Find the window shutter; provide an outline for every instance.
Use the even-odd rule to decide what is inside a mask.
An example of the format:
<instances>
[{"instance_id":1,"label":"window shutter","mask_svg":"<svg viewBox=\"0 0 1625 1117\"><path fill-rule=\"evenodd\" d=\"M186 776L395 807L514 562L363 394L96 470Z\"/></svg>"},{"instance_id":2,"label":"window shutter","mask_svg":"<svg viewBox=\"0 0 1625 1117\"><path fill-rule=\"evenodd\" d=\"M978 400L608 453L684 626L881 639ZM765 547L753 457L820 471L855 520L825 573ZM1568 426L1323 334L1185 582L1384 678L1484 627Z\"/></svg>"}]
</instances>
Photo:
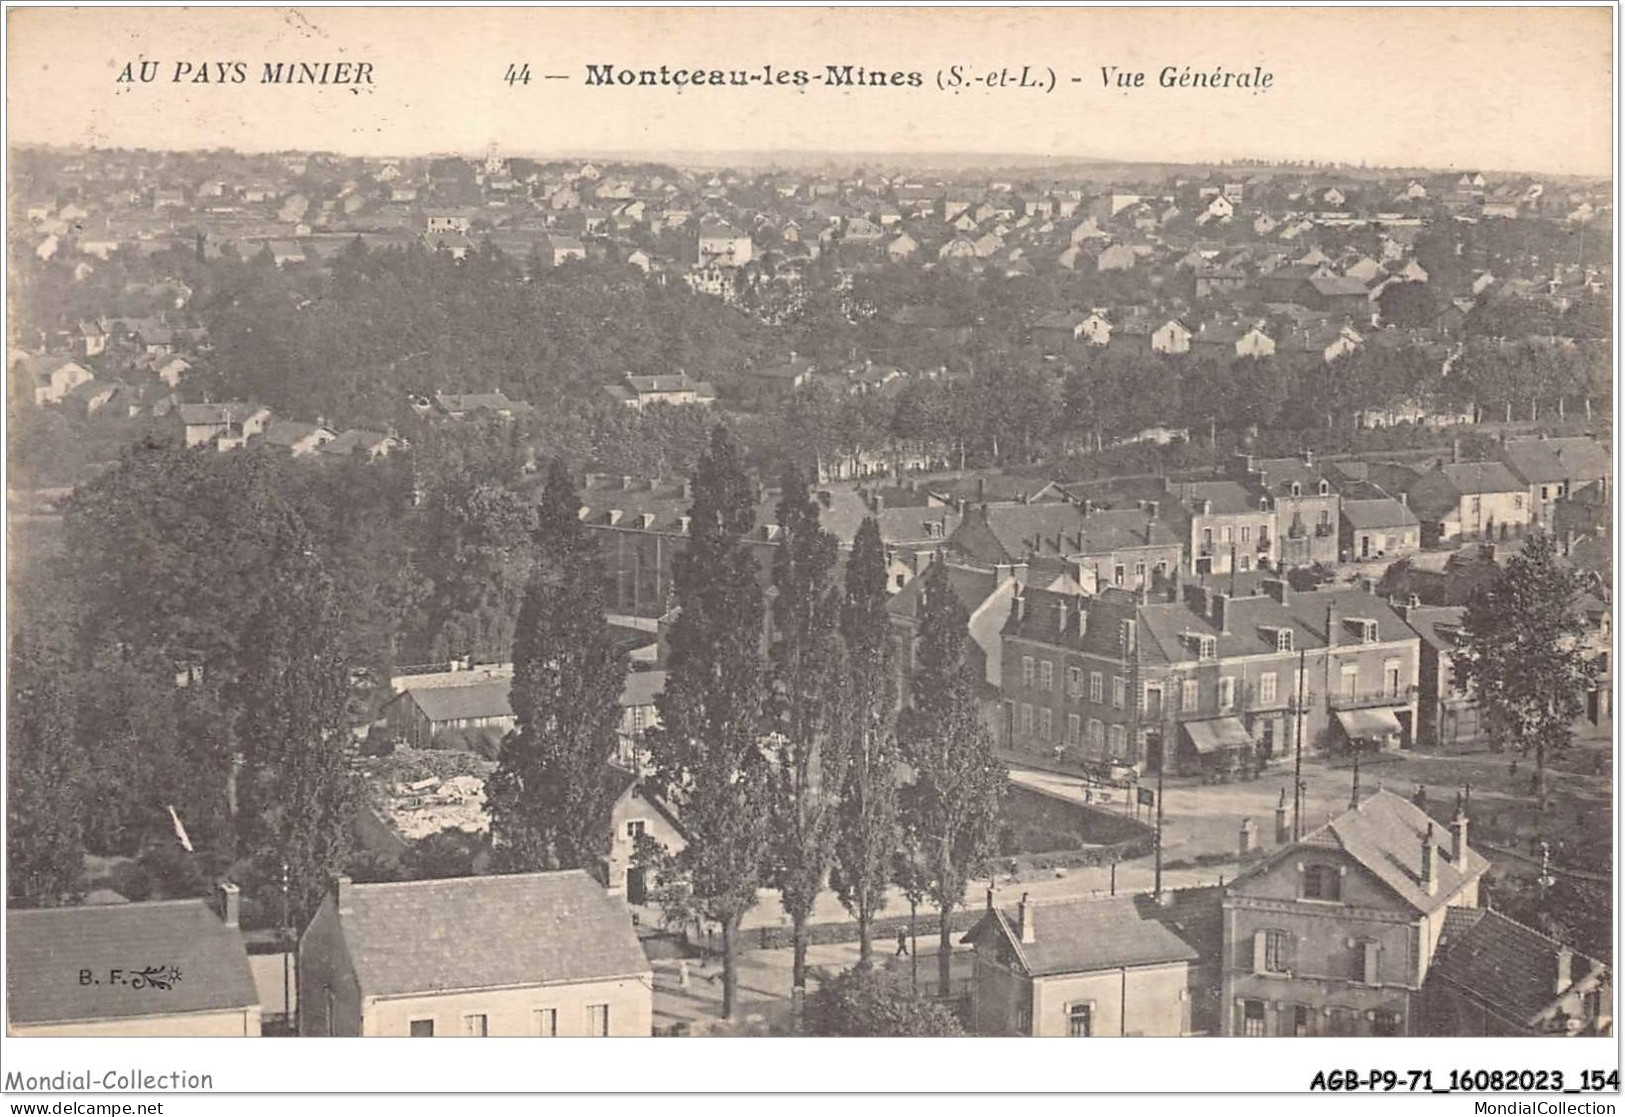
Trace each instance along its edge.
<instances>
[{"instance_id":1,"label":"window shutter","mask_svg":"<svg viewBox=\"0 0 1625 1117\"><path fill-rule=\"evenodd\" d=\"M1297 963L1297 937L1289 933L1284 935L1283 966L1288 972L1295 972Z\"/></svg>"},{"instance_id":2,"label":"window shutter","mask_svg":"<svg viewBox=\"0 0 1625 1117\"><path fill-rule=\"evenodd\" d=\"M1253 934L1253 973L1262 973L1266 972L1266 945L1267 933L1262 930L1256 930Z\"/></svg>"},{"instance_id":3,"label":"window shutter","mask_svg":"<svg viewBox=\"0 0 1625 1117\"><path fill-rule=\"evenodd\" d=\"M1364 956L1363 979L1366 984L1374 985L1378 983L1379 975L1380 947L1377 943L1369 941L1363 944Z\"/></svg>"}]
</instances>

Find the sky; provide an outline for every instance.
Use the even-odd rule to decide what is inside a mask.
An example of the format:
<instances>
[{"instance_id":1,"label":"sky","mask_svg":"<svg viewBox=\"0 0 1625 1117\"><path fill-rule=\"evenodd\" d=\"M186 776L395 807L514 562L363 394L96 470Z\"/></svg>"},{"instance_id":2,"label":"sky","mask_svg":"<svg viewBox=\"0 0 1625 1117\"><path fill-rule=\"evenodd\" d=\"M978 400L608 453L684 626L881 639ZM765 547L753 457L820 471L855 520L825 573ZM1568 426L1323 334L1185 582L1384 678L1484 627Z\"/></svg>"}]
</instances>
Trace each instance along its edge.
<instances>
[{"instance_id":1,"label":"sky","mask_svg":"<svg viewBox=\"0 0 1625 1117\"><path fill-rule=\"evenodd\" d=\"M1171 162L1255 158L1608 176L1612 168L1612 11L1607 8L1344 8L576 9L11 9L7 16L7 106L10 143L162 148L304 149L383 157L484 150L493 143L506 154L776 152L1002 154ZM585 82L588 65L822 70L830 64L922 72L918 88L591 88ZM372 86L282 86L259 82L265 62L370 62ZM1164 89L1157 76L1164 66L1272 73L1268 91ZM972 74L1025 67L1055 89L937 89L937 73L955 65ZM243 83L173 82L176 65L245 62ZM1146 74L1143 88L1103 88L1101 67ZM126 65L158 62L155 82L118 83ZM530 84L504 82L508 66L529 66Z\"/></svg>"}]
</instances>

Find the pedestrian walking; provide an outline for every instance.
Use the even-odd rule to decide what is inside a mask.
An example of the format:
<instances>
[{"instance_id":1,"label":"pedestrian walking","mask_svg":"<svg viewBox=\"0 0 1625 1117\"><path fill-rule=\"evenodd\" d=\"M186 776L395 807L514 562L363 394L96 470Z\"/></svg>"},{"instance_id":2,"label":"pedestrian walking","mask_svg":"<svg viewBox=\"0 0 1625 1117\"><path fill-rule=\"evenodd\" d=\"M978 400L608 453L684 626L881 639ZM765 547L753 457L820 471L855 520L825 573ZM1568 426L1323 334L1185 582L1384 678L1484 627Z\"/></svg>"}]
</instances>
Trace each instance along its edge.
<instances>
[{"instance_id":1,"label":"pedestrian walking","mask_svg":"<svg viewBox=\"0 0 1625 1117\"><path fill-rule=\"evenodd\" d=\"M899 929L897 936L897 950L894 956L899 957L909 955L908 942L908 937L906 929Z\"/></svg>"}]
</instances>

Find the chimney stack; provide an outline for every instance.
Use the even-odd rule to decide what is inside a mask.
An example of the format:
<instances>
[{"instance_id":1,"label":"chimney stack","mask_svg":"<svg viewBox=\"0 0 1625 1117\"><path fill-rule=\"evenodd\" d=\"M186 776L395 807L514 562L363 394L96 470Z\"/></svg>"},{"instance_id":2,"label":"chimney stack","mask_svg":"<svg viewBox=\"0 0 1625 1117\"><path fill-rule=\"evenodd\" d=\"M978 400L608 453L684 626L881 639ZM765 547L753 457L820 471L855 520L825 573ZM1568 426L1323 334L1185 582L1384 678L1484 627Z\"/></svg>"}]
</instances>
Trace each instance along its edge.
<instances>
[{"instance_id":1,"label":"chimney stack","mask_svg":"<svg viewBox=\"0 0 1625 1117\"><path fill-rule=\"evenodd\" d=\"M1018 905L1018 929L1020 940L1023 944L1033 944L1036 940L1036 932L1033 908L1027 893L1023 893Z\"/></svg>"},{"instance_id":2,"label":"chimney stack","mask_svg":"<svg viewBox=\"0 0 1625 1117\"><path fill-rule=\"evenodd\" d=\"M351 913L352 890L353 886L351 879L347 876L339 876L334 883L335 906L338 914L342 915Z\"/></svg>"},{"instance_id":3,"label":"chimney stack","mask_svg":"<svg viewBox=\"0 0 1625 1117\"><path fill-rule=\"evenodd\" d=\"M1437 894L1438 882L1435 861L1437 853L1434 841L1433 826L1430 821L1422 840L1420 883L1424 891L1431 895Z\"/></svg>"},{"instance_id":4,"label":"chimney stack","mask_svg":"<svg viewBox=\"0 0 1625 1117\"><path fill-rule=\"evenodd\" d=\"M1463 867L1467 849L1468 818L1462 805L1458 800L1457 809L1451 823L1452 838L1451 847L1451 861L1459 868Z\"/></svg>"},{"instance_id":5,"label":"chimney stack","mask_svg":"<svg viewBox=\"0 0 1625 1117\"><path fill-rule=\"evenodd\" d=\"M1573 952L1568 946L1560 946L1556 958L1556 973L1553 991L1555 995L1560 995L1567 991L1573 983Z\"/></svg>"},{"instance_id":6,"label":"chimney stack","mask_svg":"<svg viewBox=\"0 0 1625 1117\"><path fill-rule=\"evenodd\" d=\"M1228 634L1228 621L1227 612L1230 599L1228 594L1222 591L1215 591L1212 595L1212 622L1221 634Z\"/></svg>"},{"instance_id":7,"label":"chimney stack","mask_svg":"<svg viewBox=\"0 0 1625 1117\"><path fill-rule=\"evenodd\" d=\"M240 924L240 889L234 883L227 881L220 884L218 889L220 898L222 921L227 928L238 928Z\"/></svg>"},{"instance_id":8,"label":"chimney stack","mask_svg":"<svg viewBox=\"0 0 1625 1117\"><path fill-rule=\"evenodd\" d=\"M1286 605L1289 594L1289 584L1284 578L1269 578L1262 580L1261 585L1266 595L1274 600L1279 604Z\"/></svg>"},{"instance_id":9,"label":"chimney stack","mask_svg":"<svg viewBox=\"0 0 1625 1117\"><path fill-rule=\"evenodd\" d=\"M1336 603L1332 602L1327 606L1326 641L1328 649L1335 648L1338 643L1338 634L1339 620Z\"/></svg>"}]
</instances>

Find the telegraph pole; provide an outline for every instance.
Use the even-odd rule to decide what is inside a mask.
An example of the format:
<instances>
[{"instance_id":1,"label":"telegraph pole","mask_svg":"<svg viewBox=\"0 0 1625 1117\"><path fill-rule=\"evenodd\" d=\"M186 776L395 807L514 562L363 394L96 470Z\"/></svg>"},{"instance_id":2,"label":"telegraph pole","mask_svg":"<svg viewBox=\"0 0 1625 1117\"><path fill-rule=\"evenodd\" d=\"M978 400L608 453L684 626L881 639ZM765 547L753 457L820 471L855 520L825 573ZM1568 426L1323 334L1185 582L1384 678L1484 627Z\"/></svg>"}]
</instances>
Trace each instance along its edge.
<instances>
[{"instance_id":1,"label":"telegraph pole","mask_svg":"<svg viewBox=\"0 0 1625 1117\"><path fill-rule=\"evenodd\" d=\"M1294 771L1294 800L1292 833L1294 842L1301 839L1301 815L1303 804L1303 788L1302 773L1306 672L1306 648L1300 648L1297 695Z\"/></svg>"}]
</instances>

